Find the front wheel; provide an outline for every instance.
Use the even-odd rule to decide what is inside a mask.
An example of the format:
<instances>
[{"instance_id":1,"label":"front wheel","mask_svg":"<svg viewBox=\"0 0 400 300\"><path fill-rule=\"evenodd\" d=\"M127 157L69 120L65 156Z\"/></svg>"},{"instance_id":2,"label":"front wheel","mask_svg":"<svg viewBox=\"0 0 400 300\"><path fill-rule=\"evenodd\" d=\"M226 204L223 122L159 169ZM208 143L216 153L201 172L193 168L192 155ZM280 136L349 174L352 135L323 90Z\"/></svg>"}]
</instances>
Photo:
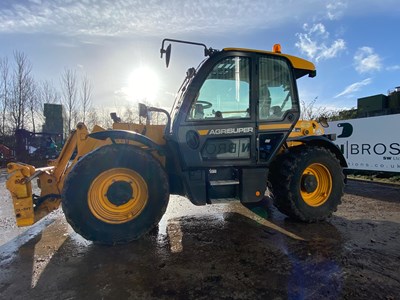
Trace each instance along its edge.
<instances>
[{"instance_id":1,"label":"front wheel","mask_svg":"<svg viewBox=\"0 0 400 300\"><path fill-rule=\"evenodd\" d=\"M330 216L341 202L344 186L344 175L339 161L334 154L327 149L322 147L310 146L301 146L289 150L283 154L272 164L269 179L271 183L274 197L274 205L283 213L293 218L308 222L313 222L323 220Z\"/></svg>"},{"instance_id":2,"label":"front wheel","mask_svg":"<svg viewBox=\"0 0 400 300\"><path fill-rule=\"evenodd\" d=\"M169 195L168 181L166 173L158 161L150 154L130 145L124 144L115 144L101 147L81 158L70 172L65 182L62 194L62 207L67 220L74 230L88 240L104 244L121 244L137 239L149 231L159 222L165 211L168 203Z\"/></svg>"}]
</instances>

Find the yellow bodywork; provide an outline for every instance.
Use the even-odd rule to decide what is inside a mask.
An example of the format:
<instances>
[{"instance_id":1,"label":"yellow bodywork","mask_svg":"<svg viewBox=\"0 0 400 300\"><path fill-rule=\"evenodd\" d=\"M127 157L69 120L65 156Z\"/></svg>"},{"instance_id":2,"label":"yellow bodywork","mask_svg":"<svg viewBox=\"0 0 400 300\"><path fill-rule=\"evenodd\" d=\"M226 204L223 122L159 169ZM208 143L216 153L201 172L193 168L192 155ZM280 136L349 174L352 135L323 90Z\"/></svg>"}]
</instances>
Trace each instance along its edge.
<instances>
[{"instance_id":1,"label":"yellow bodywork","mask_svg":"<svg viewBox=\"0 0 400 300\"><path fill-rule=\"evenodd\" d=\"M303 136L316 136L324 135L325 131L321 124L316 121L312 120L299 120L294 127L291 132L289 136L289 138L293 138ZM289 147L291 147L298 146L302 144L301 142L290 141L290 139L286 142Z\"/></svg>"},{"instance_id":2,"label":"yellow bodywork","mask_svg":"<svg viewBox=\"0 0 400 300\"><path fill-rule=\"evenodd\" d=\"M79 158L95 149L113 142L109 139L104 141L90 138L88 129L83 123L79 123L67 140L58 158L50 162L48 167L40 168L21 163L9 163L7 167L9 176L6 185L12 196L17 226L30 226L59 207L61 200L60 196L66 177ZM128 210L132 218L141 210L145 200L141 195L137 196L139 200L134 206L135 201L131 201L120 207L121 211L106 210L98 209L98 207L108 207L106 203L98 203L96 199L102 199L94 196L109 185L114 176L119 175L113 174L106 174L104 178L100 178L98 184L91 189L88 200L94 215L97 215L106 222L122 222L118 215L125 215ZM165 144L164 133L165 125L150 125L127 123L114 123L113 129L120 130L129 130L145 135L159 145ZM298 121L289 137L294 137L310 135L322 135L324 131L321 125L315 121ZM125 175L134 179L130 180L143 189L143 196L146 192L146 187L135 174ZM36 178L40 191L40 195L34 195L32 191L32 182ZM147 146L128 140L116 140L117 143L128 143L140 147L147 148ZM165 158L155 151L151 154L165 166ZM286 144L291 147L301 144L301 142L293 142L289 139ZM95 126L91 133L106 130L98 126ZM264 125L274 127L266 129L275 129L274 125ZM136 185L132 189L141 190ZM37 199L41 199L38 204ZM277 126L281 129L282 125Z\"/></svg>"},{"instance_id":3,"label":"yellow bodywork","mask_svg":"<svg viewBox=\"0 0 400 300\"><path fill-rule=\"evenodd\" d=\"M124 130L128 130L136 132L146 136L150 139L156 143L163 146L166 142L164 137L164 133L165 125L150 125L130 123L113 123L113 129ZM165 166L165 156L161 156L156 152L152 152L153 156L160 161L163 166ZM128 143L139 146L142 144L132 141ZM122 143L125 141L118 141Z\"/></svg>"},{"instance_id":4,"label":"yellow bodywork","mask_svg":"<svg viewBox=\"0 0 400 300\"><path fill-rule=\"evenodd\" d=\"M6 185L12 196L17 226L28 226L33 224L45 216L59 207L61 200L60 195L64 185L64 181L68 174L79 158L99 147L113 143L110 139L104 141L91 138L88 136L89 132L87 128L83 123L79 123L67 140L58 158L50 162L48 167L40 168L21 163L11 163L7 164L8 178ZM160 145L165 144L164 135L164 125L151 125L124 123L114 123L113 129L131 130L145 135ZM37 179L40 195L34 195L32 191L32 180ZM136 142L121 140L116 140L117 143L127 143L134 144L141 147L147 147ZM153 154L164 166L165 158L154 152ZM94 126L92 133L106 130L98 126ZM39 204L35 199L41 199Z\"/></svg>"},{"instance_id":5,"label":"yellow bodywork","mask_svg":"<svg viewBox=\"0 0 400 300\"><path fill-rule=\"evenodd\" d=\"M294 69L307 70L311 72L315 72L316 70L315 65L311 62L301 58L294 56L273 51L268 51L251 49L243 48L225 48L222 50L227 51L252 52L257 53L267 54L284 57L288 59L292 64Z\"/></svg>"}]
</instances>

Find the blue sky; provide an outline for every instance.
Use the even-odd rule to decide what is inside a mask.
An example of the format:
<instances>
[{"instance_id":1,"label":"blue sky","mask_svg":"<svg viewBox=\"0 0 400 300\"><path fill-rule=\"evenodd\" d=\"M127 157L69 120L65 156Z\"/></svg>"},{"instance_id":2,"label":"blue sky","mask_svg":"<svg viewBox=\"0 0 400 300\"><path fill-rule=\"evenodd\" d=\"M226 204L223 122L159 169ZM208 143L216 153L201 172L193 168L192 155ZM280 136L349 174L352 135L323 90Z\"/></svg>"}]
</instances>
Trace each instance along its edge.
<instances>
[{"instance_id":1,"label":"blue sky","mask_svg":"<svg viewBox=\"0 0 400 300\"><path fill-rule=\"evenodd\" d=\"M390 0L317 1L311 0L296 1L258 0L247 1L219 0L172 0L168 1L154 0L135 1L119 0L110 1L80 0L12 0L0 2L0 57L12 57L13 50L23 51L31 61L36 80L52 80L55 86L59 85L61 72L66 68L76 69L79 74L87 74L93 84L93 104L101 106L121 106L145 98L164 107L172 106L172 95L177 91L187 68L197 65L203 58L201 48L174 44L170 68L166 69L159 56L159 50L162 39L166 37L202 42L213 48L241 47L270 50L274 43L280 43L284 53L300 56L313 61L317 68L317 77L299 79L300 99L309 102L318 96L317 105L335 108L350 108L356 106L357 98L378 94L387 94L387 90L400 85L400 6L398 1Z\"/></svg>"}]
</instances>

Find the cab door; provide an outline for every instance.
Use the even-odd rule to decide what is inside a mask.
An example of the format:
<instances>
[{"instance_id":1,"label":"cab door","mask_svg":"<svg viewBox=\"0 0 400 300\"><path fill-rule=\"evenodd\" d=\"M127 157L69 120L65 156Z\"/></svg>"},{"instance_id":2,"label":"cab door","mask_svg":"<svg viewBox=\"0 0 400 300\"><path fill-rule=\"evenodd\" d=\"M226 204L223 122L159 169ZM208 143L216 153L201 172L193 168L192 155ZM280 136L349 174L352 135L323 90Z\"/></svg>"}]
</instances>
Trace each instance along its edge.
<instances>
[{"instance_id":1,"label":"cab door","mask_svg":"<svg viewBox=\"0 0 400 300\"><path fill-rule=\"evenodd\" d=\"M258 152L257 160L259 164L268 164L275 154L280 148L290 133L294 125L299 120L299 104L295 78L293 72L293 68L289 61L284 57L267 55L260 55L257 62L258 86L257 128Z\"/></svg>"},{"instance_id":2,"label":"cab door","mask_svg":"<svg viewBox=\"0 0 400 300\"><path fill-rule=\"evenodd\" d=\"M184 169L206 167L235 166L255 164L257 155L255 150L256 140L256 122L253 87L252 59L250 55L221 52L211 59L201 68L188 89L180 110L178 119L173 126L173 130L178 146L179 155Z\"/></svg>"}]
</instances>

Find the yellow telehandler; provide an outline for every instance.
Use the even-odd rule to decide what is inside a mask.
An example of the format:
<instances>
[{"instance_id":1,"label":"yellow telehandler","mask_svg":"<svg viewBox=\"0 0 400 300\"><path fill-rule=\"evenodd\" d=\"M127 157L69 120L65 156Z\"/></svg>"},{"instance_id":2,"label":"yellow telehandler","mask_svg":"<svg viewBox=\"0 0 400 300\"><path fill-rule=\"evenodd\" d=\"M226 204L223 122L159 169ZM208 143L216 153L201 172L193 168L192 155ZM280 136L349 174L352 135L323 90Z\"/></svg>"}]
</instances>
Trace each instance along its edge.
<instances>
[{"instance_id":1,"label":"yellow telehandler","mask_svg":"<svg viewBox=\"0 0 400 300\"><path fill-rule=\"evenodd\" d=\"M220 201L239 201L246 205L262 201L269 181L276 207L286 215L301 221L312 222L323 220L336 210L341 201L344 185L343 167L347 166L344 157L328 136L323 134L323 129L316 121L299 121L300 109L296 80L306 75L313 77L317 74L313 63L297 57L281 53L280 45L274 45L272 52L238 48L212 49L203 44L180 40L164 39L160 51L168 68L171 52L171 43L165 48L165 42L183 43L203 47L206 58L196 69L189 68L170 113L162 109L139 104L139 117L144 122L137 124L123 123L114 115L113 130L106 130L96 125L90 133L83 123L79 123L66 142L58 159L50 162L48 167L40 168L20 163L8 163L7 188L12 195L17 226L27 226L33 224L61 205L67 220L74 230L88 240L105 244L125 243L139 238L157 225L166 210L170 194L185 195L194 205L205 205ZM152 125L151 116L154 112L165 114L166 125ZM33 195L31 182L36 179L41 195Z\"/></svg>"}]
</instances>

